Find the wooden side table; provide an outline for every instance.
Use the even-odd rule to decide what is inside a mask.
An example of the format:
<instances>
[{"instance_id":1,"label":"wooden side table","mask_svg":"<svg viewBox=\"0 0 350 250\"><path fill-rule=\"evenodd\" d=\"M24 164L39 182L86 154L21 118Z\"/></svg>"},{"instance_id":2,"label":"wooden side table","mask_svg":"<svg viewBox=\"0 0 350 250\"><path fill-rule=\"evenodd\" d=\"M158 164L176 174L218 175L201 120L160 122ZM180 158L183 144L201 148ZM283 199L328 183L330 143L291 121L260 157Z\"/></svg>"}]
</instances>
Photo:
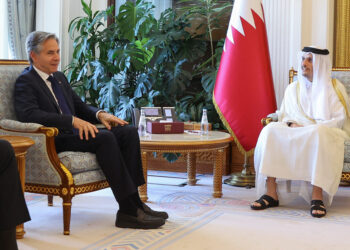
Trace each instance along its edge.
<instances>
[{"instance_id":1,"label":"wooden side table","mask_svg":"<svg viewBox=\"0 0 350 250\"><path fill-rule=\"evenodd\" d=\"M0 136L0 139L7 140L12 146L15 152L16 159L22 187L23 193L25 189L25 156L28 148L34 144L34 141L30 138L22 136ZM23 238L23 237L25 233L23 224L16 226L16 238L19 239Z\"/></svg>"}]
</instances>

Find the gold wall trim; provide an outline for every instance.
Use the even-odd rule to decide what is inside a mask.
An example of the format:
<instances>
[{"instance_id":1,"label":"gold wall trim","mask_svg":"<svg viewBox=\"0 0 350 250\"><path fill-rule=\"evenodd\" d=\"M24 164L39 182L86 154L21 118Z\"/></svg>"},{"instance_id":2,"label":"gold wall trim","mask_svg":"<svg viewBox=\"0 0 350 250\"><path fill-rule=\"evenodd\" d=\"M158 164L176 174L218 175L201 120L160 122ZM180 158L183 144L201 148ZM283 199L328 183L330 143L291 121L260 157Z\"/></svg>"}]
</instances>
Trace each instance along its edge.
<instances>
[{"instance_id":1,"label":"gold wall trim","mask_svg":"<svg viewBox=\"0 0 350 250\"><path fill-rule=\"evenodd\" d=\"M332 68L332 71L350 71L350 66L348 67L342 67Z\"/></svg>"},{"instance_id":2,"label":"gold wall trim","mask_svg":"<svg viewBox=\"0 0 350 250\"><path fill-rule=\"evenodd\" d=\"M350 67L350 0L335 0L335 24L334 47L335 51L333 61L333 67Z\"/></svg>"},{"instance_id":3,"label":"gold wall trim","mask_svg":"<svg viewBox=\"0 0 350 250\"><path fill-rule=\"evenodd\" d=\"M0 61L0 65L28 65L28 66L30 65L28 61L29 60L9 60L1 59Z\"/></svg>"}]
</instances>

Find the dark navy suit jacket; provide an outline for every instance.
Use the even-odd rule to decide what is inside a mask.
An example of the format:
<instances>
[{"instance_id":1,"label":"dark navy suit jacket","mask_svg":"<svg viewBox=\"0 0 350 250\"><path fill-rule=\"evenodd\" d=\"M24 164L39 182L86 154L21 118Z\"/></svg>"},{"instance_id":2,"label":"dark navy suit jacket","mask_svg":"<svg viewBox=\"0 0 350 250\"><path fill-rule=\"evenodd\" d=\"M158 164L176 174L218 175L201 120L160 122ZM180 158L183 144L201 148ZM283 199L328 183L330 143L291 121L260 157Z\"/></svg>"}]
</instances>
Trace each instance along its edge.
<instances>
[{"instance_id":1,"label":"dark navy suit jacket","mask_svg":"<svg viewBox=\"0 0 350 250\"><path fill-rule=\"evenodd\" d=\"M72 116L63 114L61 114L59 107L50 90L44 81L32 66L30 66L23 71L16 81L14 98L15 102L15 109L18 120L24 122L32 122L41 124L50 127L57 127L61 134L72 133ZM89 106L83 102L77 94L73 90L69 84L65 76L62 72L55 72L53 75L61 85L64 95L73 115L92 123L98 123L96 116L97 108Z\"/></svg>"},{"instance_id":2,"label":"dark navy suit jacket","mask_svg":"<svg viewBox=\"0 0 350 250\"><path fill-rule=\"evenodd\" d=\"M139 138L136 128L131 126L115 126L110 130L102 129L97 133L95 138L88 140L80 140L78 136L72 132L72 116L61 114L56 102L45 82L38 74L34 68L30 67L22 72L15 84L15 111L19 120L25 122L35 122L48 126L57 127L60 131L59 135L55 138L56 152L69 151L75 151L96 153L97 160L109 183L118 202L137 192L137 187L145 183L142 168ZM61 83L62 89L73 115L90 122L98 122L96 116L97 108L93 108L87 105L75 94L64 75L60 72L55 72L54 77Z\"/></svg>"}]
</instances>

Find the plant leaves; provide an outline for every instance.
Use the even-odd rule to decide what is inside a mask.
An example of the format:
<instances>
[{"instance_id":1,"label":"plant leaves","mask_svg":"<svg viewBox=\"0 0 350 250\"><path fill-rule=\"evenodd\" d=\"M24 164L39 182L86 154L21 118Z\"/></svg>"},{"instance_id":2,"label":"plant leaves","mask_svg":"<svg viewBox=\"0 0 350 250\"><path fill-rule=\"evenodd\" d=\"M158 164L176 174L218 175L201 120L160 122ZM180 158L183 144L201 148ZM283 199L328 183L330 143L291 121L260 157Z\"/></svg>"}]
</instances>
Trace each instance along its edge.
<instances>
[{"instance_id":1,"label":"plant leaves","mask_svg":"<svg viewBox=\"0 0 350 250\"><path fill-rule=\"evenodd\" d=\"M91 0L90 0L90 4L88 5L83 1L85 0L81 0L81 2L83 6L83 11L89 16L87 17L91 17L92 15L91 4Z\"/></svg>"},{"instance_id":2,"label":"plant leaves","mask_svg":"<svg viewBox=\"0 0 350 250\"><path fill-rule=\"evenodd\" d=\"M180 153L163 153L162 155L168 162L172 163L176 161L181 155Z\"/></svg>"}]
</instances>

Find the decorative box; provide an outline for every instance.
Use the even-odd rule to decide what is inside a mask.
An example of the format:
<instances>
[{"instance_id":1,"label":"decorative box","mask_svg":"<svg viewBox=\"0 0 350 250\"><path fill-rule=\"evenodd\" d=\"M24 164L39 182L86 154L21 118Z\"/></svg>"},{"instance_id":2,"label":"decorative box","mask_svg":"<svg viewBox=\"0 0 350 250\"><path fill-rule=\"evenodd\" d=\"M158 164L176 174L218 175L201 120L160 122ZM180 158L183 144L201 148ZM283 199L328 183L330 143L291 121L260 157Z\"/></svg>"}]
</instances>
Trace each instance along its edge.
<instances>
[{"instance_id":1,"label":"decorative box","mask_svg":"<svg viewBox=\"0 0 350 250\"><path fill-rule=\"evenodd\" d=\"M151 121L147 121L147 132L153 134L170 134L183 133L184 131L184 123L182 122L167 122Z\"/></svg>"},{"instance_id":2,"label":"decorative box","mask_svg":"<svg viewBox=\"0 0 350 250\"><path fill-rule=\"evenodd\" d=\"M184 125L184 130L200 130L201 124L200 122L185 122ZM209 128L207 129L212 130L212 126L210 122L209 124Z\"/></svg>"}]
</instances>

